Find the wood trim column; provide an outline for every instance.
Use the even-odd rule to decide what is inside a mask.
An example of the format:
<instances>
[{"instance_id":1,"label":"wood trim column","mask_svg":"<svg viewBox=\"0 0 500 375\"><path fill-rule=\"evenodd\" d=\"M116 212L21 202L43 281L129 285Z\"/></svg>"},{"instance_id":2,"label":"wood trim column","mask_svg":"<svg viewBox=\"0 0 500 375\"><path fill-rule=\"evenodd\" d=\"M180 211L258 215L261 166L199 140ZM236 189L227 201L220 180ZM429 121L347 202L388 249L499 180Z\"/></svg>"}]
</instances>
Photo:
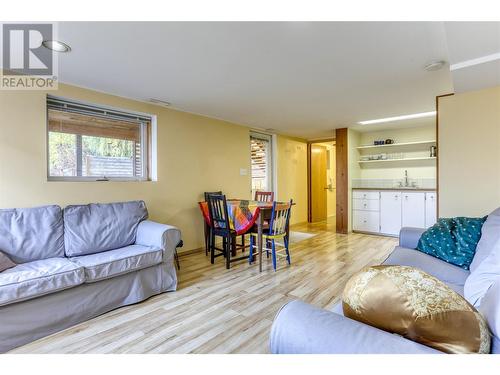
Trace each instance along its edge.
<instances>
[{"instance_id":1,"label":"wood trim column","mask_svg":"<svg viewBox=\"0 0 500 375\"><path fill-rule=\"evenodd\" d=\"M308 223L312 223L312 204L311 183L311 149L312 143L308 142L307 145L307 188L308 204L307 217Z\"/></svg>"},{"instance_id":2,"label":"wood trim column","mask_svg":"<svg viewBox=\"0 0 500 375\"><path fill-rule=\"evenodd\" d=\"M436 103L436 145L437 149L436 162L436 203L437 211L436 215L438 219L439 217L439 203L440 199L439 182L439 157L440 153L439 140L439 98L455 95L452 93L449 94L441 95L440 96L436 96L436 100L435 105Z\"/></svg>"},{"instance_id":3,"label":"wood trim column","mask_svg":"<svg viewBox=\"0 0 500 375\"><path fill-rule=\"evenodd\" d=\"M336 129L336 233L348 234L348 153L348 133L347 128Z\"/></svg>"}]
</instances>

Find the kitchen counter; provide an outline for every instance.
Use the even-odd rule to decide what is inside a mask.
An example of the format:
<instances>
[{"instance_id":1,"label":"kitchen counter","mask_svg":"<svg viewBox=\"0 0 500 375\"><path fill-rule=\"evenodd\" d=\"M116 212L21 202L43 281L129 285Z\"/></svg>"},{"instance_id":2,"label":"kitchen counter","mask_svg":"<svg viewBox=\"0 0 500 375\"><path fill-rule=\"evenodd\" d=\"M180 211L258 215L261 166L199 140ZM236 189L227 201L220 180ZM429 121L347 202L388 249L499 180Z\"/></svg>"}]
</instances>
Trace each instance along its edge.
<instances>
[{"instance_id":1,"label":"kitchen counter","mask_svg":"<svg viewBox=\"0 0 500 375\"><path fill-rule=\"evenodd\" d=\"M375 191L436 191L436 189L434 188L398 188L394 187L396 188L352 188L352 190L356 190Z\"/></svg>"}]
</instances>

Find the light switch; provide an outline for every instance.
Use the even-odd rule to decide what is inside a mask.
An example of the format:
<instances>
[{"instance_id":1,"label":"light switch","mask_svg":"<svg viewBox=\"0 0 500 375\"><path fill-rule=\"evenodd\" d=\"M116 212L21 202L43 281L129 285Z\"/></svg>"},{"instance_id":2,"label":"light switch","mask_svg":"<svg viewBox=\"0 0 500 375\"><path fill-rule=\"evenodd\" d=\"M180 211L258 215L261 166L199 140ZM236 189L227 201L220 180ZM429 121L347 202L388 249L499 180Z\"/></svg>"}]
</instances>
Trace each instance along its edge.
<instances>
[{"instance_id":1,"label":"light switch","mask_svg":"<svg viewBox=\"0 0 500 375\"><path fill-rule=\"evenodd\" d=\"M240 168L240 176L246 176L248 173L246 168Z\"/></svg>"}]
</instances>

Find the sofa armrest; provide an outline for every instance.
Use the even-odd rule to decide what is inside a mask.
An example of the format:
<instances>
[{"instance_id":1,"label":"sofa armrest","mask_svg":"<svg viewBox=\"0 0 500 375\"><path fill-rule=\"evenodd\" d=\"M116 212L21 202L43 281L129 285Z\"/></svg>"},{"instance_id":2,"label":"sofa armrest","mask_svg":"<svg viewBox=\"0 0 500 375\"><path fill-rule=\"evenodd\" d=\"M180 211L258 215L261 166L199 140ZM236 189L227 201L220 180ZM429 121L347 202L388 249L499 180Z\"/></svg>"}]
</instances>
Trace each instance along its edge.
<instances>
[{"instance_id":1,"label":"sofa armrest","mask_svg":"<svg viewBox=\"0 0 500 375\"><path fill-rule=\"evenodd\" d=\"M500 276L497 275L492 281L492 284L479 302L480 302L478 309L487 321L492 337L492 343L491 352L495 354L500 354Z\"/></svg>"},{"instance_id":2,"label":"sofa armrest","mask_svg":"<svg viewBox=\"0 0 500 375\"><path fill-rule=\"evenodd\" d=\"M399 238L399 246L406 248L413 249L417 249L418 242L421 236L427 229L422 228L404 227L400 229Z\"/></svg>"},{"instance_id":3,"label":"sofa armrest","mask_svg":"<svg viewBox=\"0 0 500 375\"><path fill-rule=\"evenodd\" d=\"M423 354L442 353L431 348L406 339L401 336L389 333L329 311L317 308L300 301L292 301L281 308L272 325L270 339L270 351L275 354L321 354L325 353L334 354L369 354L374 353L399 354L408 353Z\"/></svg>"},{"instance_id":4,"label":"sofa armrest","mask_svg":"<svg viewBox=\"0 0 500 375\"><path fill-rule=\"evenodd\" d=\"M181 233L179 229L173 226L163 224L155 222L149 220L145 220L140 223L137 230L136 239L136 244L146 246L158 247L164 250L164 255L163 257L165 262L173 258L175 249L181 240Z\"/></svg>"}]
</instances>

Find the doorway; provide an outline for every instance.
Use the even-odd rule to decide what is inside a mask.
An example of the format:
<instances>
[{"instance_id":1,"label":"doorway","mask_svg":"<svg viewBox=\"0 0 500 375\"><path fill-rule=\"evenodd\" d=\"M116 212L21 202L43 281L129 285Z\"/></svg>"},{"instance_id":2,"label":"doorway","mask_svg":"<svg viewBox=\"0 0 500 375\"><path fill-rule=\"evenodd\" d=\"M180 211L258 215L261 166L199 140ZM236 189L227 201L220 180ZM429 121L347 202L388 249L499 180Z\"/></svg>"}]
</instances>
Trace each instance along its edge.
<instances>
[{"instance_id":1,"label":"doorway","mask_svg":"<svg viewBox=\"0 0 500 375\"><path fill-rule=\"evenodd\" d=\"M328 140L319 142L312 142L308 144L309 170L309 222L315 223L324 222L335 225L336 207L336 159L335 140Z\"/></svg>"},{"instance_id":2,"label":"doorway","mask_svg":"<svg viewBox=\"0 0 500 375\"><path fill-rule=\"evenodd\" d=\"M251 165L251 195L253 200L256 191L274 191L273 184L273 161L272 136L267 134L255 132L250 132L250 139Z\"/></svg>"}]
</instances>

